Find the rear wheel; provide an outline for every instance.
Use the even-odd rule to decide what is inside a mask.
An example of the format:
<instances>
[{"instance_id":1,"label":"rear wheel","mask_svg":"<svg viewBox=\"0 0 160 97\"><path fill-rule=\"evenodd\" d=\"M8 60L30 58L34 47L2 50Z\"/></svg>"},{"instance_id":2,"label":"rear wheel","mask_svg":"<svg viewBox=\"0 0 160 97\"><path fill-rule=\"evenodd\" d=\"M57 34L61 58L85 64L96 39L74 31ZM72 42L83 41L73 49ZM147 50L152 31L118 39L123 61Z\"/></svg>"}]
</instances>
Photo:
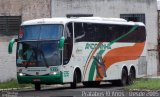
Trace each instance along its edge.
<instances>
[{"instance_id":1,"label":"rear wheel","mask_svg":"<svg viewBox=\"0 0 160 97\"><path fill-rule=\"evenodd\" d=\"M131 68L128 79L128 84L133 84L136 77L135 69Z\"/></svg>"},{"instance_id":2,"label":"rear wheel","mask_svg":"<svg viewBox=\"0 0 160 97\"><path fill-rule=\"evenodd\" d=\"M122 73L120 83L121 86L126 86L127 84L128 79L127 81L128 78L128 75L126 70L124 69L123 68Z\"/></svg>"},{"instance_id":3,"label":"rear wheel","mask_svg":"<svg viewBox=\"0 0 160 97\"><path fill-rule=\"evenodd\" d=\"M87 87L92 87L99 86L100 85L100 81L95 81L91 82L83 82L83 85Z\"/></svg>"},{"instance_id":4,"label":"rear wheel","mask_svg":"<svg viewBox=\"0 0 160 97\"><path fill-rule=\"evenodd\" d=\"M35 83L35 90L37 91L41 90L41 85L39 83Z\"/></svg>"},{"instance_id":5,"label":"rear wheel","mask_svg":"<svg viewBox=\"0 0 160 97\"><path fill-rule=\"evenodd\" d=\"M126 69L122 69L121 79L120 80L116 80L112 81L112 84L120 86L126 86L127 85L128 77L127 70Z\"/></svg>"},{"instance_id":6,"label":"rear wheel","mask_svg":"<svg viewBox=\"0 0 160 97\"><path fill-rule=\"evenodd\" d=\"M73 81L71 84L71 88L76 88L77 86L77 72L75 70L74 74Z\"/></svg>"}]
</instances>

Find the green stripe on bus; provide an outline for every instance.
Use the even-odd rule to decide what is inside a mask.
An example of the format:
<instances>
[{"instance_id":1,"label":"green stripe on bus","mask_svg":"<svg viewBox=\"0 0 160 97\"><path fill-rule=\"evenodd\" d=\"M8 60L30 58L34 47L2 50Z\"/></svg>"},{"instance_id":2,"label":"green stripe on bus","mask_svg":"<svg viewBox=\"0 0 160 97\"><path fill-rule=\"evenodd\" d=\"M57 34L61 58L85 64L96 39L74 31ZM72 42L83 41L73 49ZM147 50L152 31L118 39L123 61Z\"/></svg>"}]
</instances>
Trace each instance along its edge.
<instances>
[{"instance_id":1,"label":"green stripe on bus","mask_svg":"<svg viewBox=\"0 0 160 97\"><path fill-rule=\"evenodd\" d=\"M137 27L138 29L138 25L134 25L127 33L117 38L109 43L108 43L107 47L109 47L114 43L118 41L126 36L136 30Z\"/></svg>"},{"instance_id":2,"label":"green stripe on bus","mask_svg":"<svg viewBox=\"0 0 160 97\"><path fill-rule=\"evenodd\" d=\"M96 63L95 59L92 63L89 73L88 81L93 81L93 78L96 67Z\"/></svg>"},{"instance_id":3,"label":"green stripe on bus","mask_svg":"<svg viewBox=\"0 0 160 97\"><path fill-rule=\"evenodd\" d=\"M92 56L91 55L93 54L94 50L97 50L99 46L100 43L100 41L94 49L93 48L89 55L89 57L88 57L86 62L85 65L84 75L84 79L85 79L85 75L87 70L87 68L89 64L88 64L86 68L86 64L88 63Z\"/></svg>"},{"instance_id":4,"label":"green stripe on bus","mask_svg":"<svg viewBox=\"0 0 160 97\"><path fill-rule=\"evenodd\" d=\"M86 64L87 64L92 53L94 49L90 52L90 53L86 61L85 65L86 66ZM85 77L85 70L88 68L85 67L84 74Z\"/></svg>"},{"instance_id":5,"label":"green stripe on bus","mask_svg":"<svg viewBox=\"0 0 160 97\"><path fill-rule=\"evenodd\" d=\"M97 64L95 60L93 60L89 73L88 81L93 81L94 73L96 69L96 64ZM98 54L102 55L103 54L105 50L101 50L96 54Z\"/></svg>"}]
</instances>

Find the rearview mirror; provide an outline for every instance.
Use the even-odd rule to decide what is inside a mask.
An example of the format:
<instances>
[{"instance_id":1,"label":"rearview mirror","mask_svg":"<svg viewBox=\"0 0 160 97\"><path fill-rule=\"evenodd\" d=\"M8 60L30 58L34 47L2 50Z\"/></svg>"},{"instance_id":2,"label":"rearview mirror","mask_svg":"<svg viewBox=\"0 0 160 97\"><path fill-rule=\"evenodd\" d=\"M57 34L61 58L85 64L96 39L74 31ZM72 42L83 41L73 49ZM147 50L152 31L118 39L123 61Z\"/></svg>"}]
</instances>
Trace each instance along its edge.
<instances>
[{"instance_id":1,"label":"rearview mirror","mask_svg":"<svg viewBox=\"0 0 160 97\"><path fill-rule=\"evenodd\" d=\"M59 44L59 49L62 49L64 47L64 43L65 39L63 35L60 39Z\"/></svg>"},{"instance_id":2,"label":"rearview mirror","mask_svg":"<svg viewBox=\"0 0 160 97\"><path fill-rule=\"evenodd\" d=\"M18 39L14 39L14 38L10 40L8 47L8 53L11 54L12 54L12 51L14 43L18 41Z\"/></svg>"}]
</instances>

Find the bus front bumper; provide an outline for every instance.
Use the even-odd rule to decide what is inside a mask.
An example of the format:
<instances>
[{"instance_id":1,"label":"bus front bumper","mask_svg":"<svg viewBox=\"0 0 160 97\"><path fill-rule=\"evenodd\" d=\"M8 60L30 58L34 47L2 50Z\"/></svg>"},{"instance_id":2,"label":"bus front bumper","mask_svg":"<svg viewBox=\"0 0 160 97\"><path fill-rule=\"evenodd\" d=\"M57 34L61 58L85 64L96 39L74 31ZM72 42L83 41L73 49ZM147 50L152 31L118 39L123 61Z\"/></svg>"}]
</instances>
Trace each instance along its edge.
<instances>
[{"instance_id":1,"label":"bus front bumper","mask_svg":"<svg viewBox=\"0 0 160 97\"><path fill-rule=\"evenodd\" d=\"M45 84L62 84L63 82L63 78L62 71L61 73L54 75L41 75L27 76L21 76L17 75L18 83L21 84L27 84L32 83L32 84L36 83Z\"/></svg>"}]
</instances>

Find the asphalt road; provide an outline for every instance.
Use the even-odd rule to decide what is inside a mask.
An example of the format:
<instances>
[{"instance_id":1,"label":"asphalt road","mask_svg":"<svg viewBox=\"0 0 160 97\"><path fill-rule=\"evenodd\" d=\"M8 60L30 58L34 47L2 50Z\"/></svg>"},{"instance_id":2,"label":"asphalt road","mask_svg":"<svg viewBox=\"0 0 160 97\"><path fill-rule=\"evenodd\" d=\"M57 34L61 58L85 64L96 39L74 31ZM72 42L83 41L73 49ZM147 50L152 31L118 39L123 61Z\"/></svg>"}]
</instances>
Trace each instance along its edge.
<instances>
[{"instance_id":1,"label":"asphalt road","mask_svg":"<svg viewBox=\"0 0 160 97\"><path fill-rule=\"evenodd\" d=\"M47 86L43 87L41 91L36 91L33 89L13 90L9 91L2 91L0 97L160 97L160 91L145 91L141 90L131 91L126 91L125 87L118 87L111 84L106 83L102 83L100 86L96 87L85 87L81 84L80 83L76 89L71 89L69 84L61 85L55 85Z\"/></svg>"},{"instance_id":2,"label":"asphalt road","mask_svg":"<svg viewBox=\"0 0 160 97\"><path fill-rule=\"evenodd\" d=\"M36 91L33 89L29 89L10 91L3 91L2 93L2 97L103 97L110 96L109 91L118 91L123 89L123 87L119 87L106 83L102 83L100 86L96 87L85 87L81 84L80 83L76 89L71 89L69 84L63 85L54 85L50 86L46 87L48 86L43 87L41 91Z\"/></svg>"}]
</instances>

